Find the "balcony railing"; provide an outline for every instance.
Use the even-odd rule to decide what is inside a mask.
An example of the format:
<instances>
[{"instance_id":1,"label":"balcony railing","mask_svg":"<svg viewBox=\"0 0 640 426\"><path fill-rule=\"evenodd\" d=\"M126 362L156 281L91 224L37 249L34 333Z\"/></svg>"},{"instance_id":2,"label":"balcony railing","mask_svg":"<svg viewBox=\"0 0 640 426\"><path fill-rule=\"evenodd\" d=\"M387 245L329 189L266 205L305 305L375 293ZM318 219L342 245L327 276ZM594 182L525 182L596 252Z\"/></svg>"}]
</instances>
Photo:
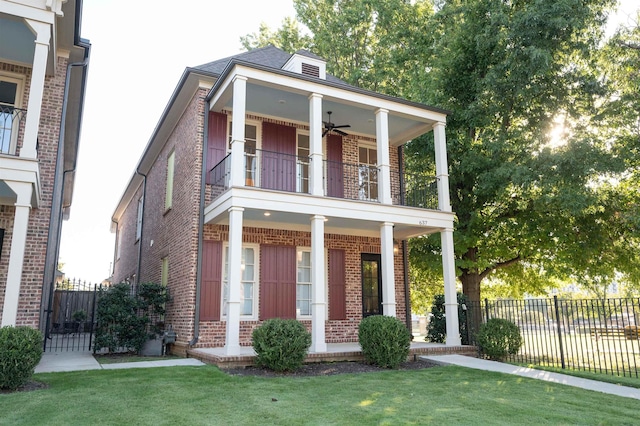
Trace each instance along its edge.
<instances>
[{"instance_id":1,"label":"balcony railing","mask_svg":"<svg viewBox=\"0 0 640 426\"><path fill-rule=\"evenodd\" d=\"M16 155L17 138L20 127L26 116L27 110L16 108L12 106L0 104L0 154Z\"/></svg>"},{"instance_id":2,"label":"balcony railing","mask_svg":"<svg viewBox=\"0 0 640 426\"><path fill-rule=\"evenodd\" d=\"M245 186L290 192L309 193L309 157L286 154L256 149L245 152L244 170ZM213 186L212 197L216 197L229 187L231 172L230 153L210 170L207 182Z\"/></svg>"},{"instance_id":3,"label":"balcony railing","mask_svg":"<svg viewBox=\"0 0 640 426\"><path fill-rule=\"evenodd\" d=\"M245 186L259 188L300 193L309 193L310 159L306 157L261 150L249 150L245 155L244 170ZM374 166L350 164L325 160L323 177L325 196L354 200L379 202L378 168ZM391 194L393 204L434 210L438 210L437 177L391 171ZM231 163L230 153L209 171L207 183L212 186L212 195L214 199L230 187Z\"/></svg>"},{"instance_id":4,"label":"balcony railing","mask_svg":"<svg viewBox=\"0 0 640 426\"><path fill-rule=\"evenodd\" d=\"M394 205L400 205L427 209L438 210L437 177L420 174L400 173L396 171L391 171L391 183L392 201Z\"/></svg>"}]
</instances>

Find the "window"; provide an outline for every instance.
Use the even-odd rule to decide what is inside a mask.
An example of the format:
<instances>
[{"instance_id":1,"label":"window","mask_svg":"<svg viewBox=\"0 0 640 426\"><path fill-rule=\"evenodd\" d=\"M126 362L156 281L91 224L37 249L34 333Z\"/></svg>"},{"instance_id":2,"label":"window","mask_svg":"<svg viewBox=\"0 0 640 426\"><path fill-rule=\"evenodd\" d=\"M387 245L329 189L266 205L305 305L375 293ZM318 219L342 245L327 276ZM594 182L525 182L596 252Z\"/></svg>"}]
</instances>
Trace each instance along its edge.
<instances>
[{"instance_id":1,"label":"window","mask_svg":"<svg viewBox=\"0 0 640 426\"><path fill-rule=\"evenodd\" d=\"M296 294L296 314L298 317L311 316L312 285L311 280L311 253L309 249L297 249L297 271Z\"/></svg>"},{"instance_id":2,"label":"window","mask_svg":"<svg viewBox=\"0 0 640 426\"><path fill-rule=\"evenodd\" d=\"M375 148L371 148L364 146L359 146L359 199L362 200L376 201L378 200L377 163L377 151Z\"/></svg>"},{"instance_id":3,"label":"window","mask_svg":"<svg viewBox=\"0 0 640 426\"><path fill-rule=\"evenodd\" d=\"M163 257L161 260L161 285L166 288L168 283L169 263L168 257Z\"/></svg>"},{"instance_id":4,"label":"window","mask_svg":"<svg viewBox=\"0 0 640 426\"><path fill-rule=\"evenodd\" d=\"M20 102L23 83L21 79L0 75L0 154L14 154L17 143L17 135L20 122L25 116L25 111L20 108Z\"/></svg>"},{"instance_id":5,"label":"window","mask_svg":"<svg viewBox=\"0 0 640 426\"><path fill-rule=\"evenodd\" d=\"M297 142L297 192L305 193L309 193L309 162L310 148L309 135L303 134L298 134Z\"/></svg>"},{"instance_id":6,"label":"window","mask_svg":"<svg viewBox=\"0 0 640 426\"><path fill-rule=\"evenodd\" d=\"M137 217L136 232L136 241L139 241L141 237L142 233L142 229L143 207L143 201L142 196L138 201Z\"/></svg>"},{"instance_id":7,"label":"window","mask_svg":"<svg viewBox=\"0 0 640 426\"><path fill-rule=\"evenodd\" d=\"M257 172L258 168L257 163L256 149L258 148L258 125L251 123L245 123L245 142L244 146L245 158L245 186L258 186L258 182L257 180L258 176ZM229 122L228 128L229 130L229 137L228 135L229 144L228 148L230 153L231 148L232 134L232 122Z\"/></svg>"},{"instance_id":8,"label":"window","mask_svg":"<svg viewBox=\"0 0 640 426\"><path fill-rule=\"evenodd\" d=\"M168 156L167 162L167 175L166 182L165 205L165 210L168 210L172 208L172 199L173 191L174 175L175 155L175 151Z\"/></svg>"},{"instance_id":9,"label":"window","mask_svg":"<svg viewBox=\"0 0 640 426\"><path fill-rule=\"evenodd\" d=\"M240 315L244 317L250 317L254 316L257 285L256 281L257 273L257 246L242 246L241 269L241 283L240 306ZM228 314L227 304L229 296L229 284L228 280L229 274L228 262L229 248L226 244L223 253L223 260L224 264L223 275L223 300L222 311L224 316Z\"/></svg>"}]
</instances>

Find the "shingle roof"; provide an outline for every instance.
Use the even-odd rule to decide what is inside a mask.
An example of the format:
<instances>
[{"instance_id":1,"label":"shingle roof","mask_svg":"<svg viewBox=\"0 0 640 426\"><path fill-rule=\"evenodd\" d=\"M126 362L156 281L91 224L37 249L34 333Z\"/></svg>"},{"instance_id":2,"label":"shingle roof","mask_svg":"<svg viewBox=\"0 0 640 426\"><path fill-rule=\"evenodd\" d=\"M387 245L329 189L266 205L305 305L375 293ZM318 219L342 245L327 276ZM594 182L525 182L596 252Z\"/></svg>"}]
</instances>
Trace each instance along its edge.
<instances>
[{"instance_id":1,"label":"shingle roof","mask_svg":"<svg viewBox=\"0 0 640 426\"><path fill-rule=\"evenodd\" d=\"M219 75L221 74L232 59L235 59L262 66L281 70L285 63L290 59L292 55L272 45L241 53L201 65L194 67L196 69ZM324 59L306 50L298 50L297 54L317 59L324 60ZM340 79L327 73L326 80L335 83L348 84Z\"/></svg>"}]
</instances>

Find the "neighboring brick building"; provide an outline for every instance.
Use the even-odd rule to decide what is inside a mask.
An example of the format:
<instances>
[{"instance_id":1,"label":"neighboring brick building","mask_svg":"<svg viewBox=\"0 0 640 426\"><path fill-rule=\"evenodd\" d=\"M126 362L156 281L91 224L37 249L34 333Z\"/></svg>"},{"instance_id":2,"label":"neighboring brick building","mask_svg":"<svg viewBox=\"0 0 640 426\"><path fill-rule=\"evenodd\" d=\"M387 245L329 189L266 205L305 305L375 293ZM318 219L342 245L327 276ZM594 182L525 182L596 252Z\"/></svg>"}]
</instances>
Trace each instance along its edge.
<instances>
[{"instance_id":1,"label":"neighboring brick building","mask_svg":"<svg viewBox=\"0 0 640 426\"><path fill-rule=\"evenodd\" d=\"M63 217L67 217L72 197L90 46L88 41L80 38L81 0L26 1L14 0L10 1L0 0L0 309L1 325L27 325L44 331L50 296L55 278L59 248L59 240Z\"/></svg>"},{"instance_id":2,"label":"neighboring brick building","mask_svg":"<svg viewBox=\"0 0 640 426\"><path fill-rule=\"evenodd\" d=\"M364 315L389 314L409 323L410 317L405 240L412 237L438 232L442 235L446 298L450 309L456 306L452 235L454 215L449 204L445 133L446 111L353 87L326 73L324 60L304 50L292 55L271 46L185 70L112 217L116 236L113 282L159 282L167 284L171 296L166 321L179 334L174 350L182 353L186 347L223 347L227 355L239 354L241 346L250 345L251 331L266 318L299 318L312 332L312 352L325 352L327 343L357 341L357 327ZM437 176L422 179L402 171L402 144L432 130L435 136ZM448 316L449 336L458 336L456 314ZM460 337L453 337L446 343L457 346Z\"/></svg>"}]
</instances>

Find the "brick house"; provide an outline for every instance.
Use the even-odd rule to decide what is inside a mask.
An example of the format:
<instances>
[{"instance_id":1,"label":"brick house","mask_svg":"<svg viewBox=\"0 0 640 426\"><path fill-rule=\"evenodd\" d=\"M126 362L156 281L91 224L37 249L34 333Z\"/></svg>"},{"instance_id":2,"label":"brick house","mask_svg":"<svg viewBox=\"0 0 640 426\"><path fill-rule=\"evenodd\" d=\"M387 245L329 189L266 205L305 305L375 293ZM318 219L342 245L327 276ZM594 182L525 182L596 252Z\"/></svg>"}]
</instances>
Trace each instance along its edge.
<instances>
[{"instance_id":1,"label":"brick house","mask_svg":"<svg viewBox=\"0 0 640 426\"><path fill-rule=\"evenodd\" d=\"M112 229L116 234L113 282L158 282L168 286L171 296L166 320L179 335L173 350L181 354L188 348L220 348L231 357L250 344L252 330L267 318L298 318L312 331L312 352L326 352L328 343L357 342L357 326L364 316L378 314L394 316L410 324L406 239L436 232L442 235L447 306L456 308L452 234L454 217L449 204L445 133L446 111L353 87L325 72L326 61L304 50L292 55L271 46L190 68L184 72L149 141L113 215ZM408 140L429 132L435 133L437 176L425 178L403 172L402 147ZM459 345L456 315L447 315L452 330L447 345Z\"/></svg>"},{"instance_id":2,"label":"brick house","mask_svg":"<svg viewBox=\"0 0 640 426\"><path fill-rule=\"evenodd\" d=\"M44 330L50 295L56 275L60 233L63 218L68 217L72 198L90 47L89 42L80 38L81 0L14 0L10 1L0 0L0 309L1 325L25 325Z\"/></svg>"}]
</instances>

